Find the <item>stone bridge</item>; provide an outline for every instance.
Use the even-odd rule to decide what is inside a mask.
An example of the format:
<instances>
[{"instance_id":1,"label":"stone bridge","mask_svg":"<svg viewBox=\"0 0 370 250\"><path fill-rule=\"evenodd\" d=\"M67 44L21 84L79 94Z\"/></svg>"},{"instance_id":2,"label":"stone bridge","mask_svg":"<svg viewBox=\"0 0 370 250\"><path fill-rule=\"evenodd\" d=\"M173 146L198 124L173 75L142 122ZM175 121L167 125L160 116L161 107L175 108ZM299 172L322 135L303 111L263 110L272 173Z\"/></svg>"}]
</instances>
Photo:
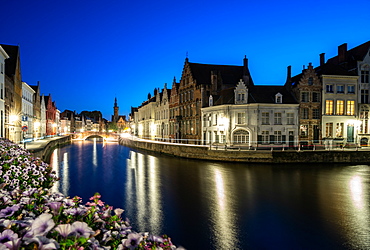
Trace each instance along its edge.
<instances>
[{"instance_id":1,"label":"stone bridge","mask_svg":"<svg viewBox=\"0 0 370 250\"><path fill-rule=\"evenodd\" d=\"M99 137L105 139L103 140L112 141L118 141L119 137L120 137L119 134L115 133L107 132L102 132L88 131L84 131L86 132L81 132L73 134L72 137L73 140L85 140L90 137Z\"/></svg>"}]
</instances>

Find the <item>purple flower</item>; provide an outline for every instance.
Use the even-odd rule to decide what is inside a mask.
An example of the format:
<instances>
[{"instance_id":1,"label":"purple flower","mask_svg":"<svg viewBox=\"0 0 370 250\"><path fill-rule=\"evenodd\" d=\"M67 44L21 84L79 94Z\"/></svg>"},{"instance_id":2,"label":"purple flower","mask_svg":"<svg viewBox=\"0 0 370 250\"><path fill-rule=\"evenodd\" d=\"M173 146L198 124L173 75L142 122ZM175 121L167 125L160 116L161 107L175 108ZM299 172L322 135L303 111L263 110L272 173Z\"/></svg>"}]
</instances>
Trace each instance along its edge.
<instances>
[{"instance_id":1,"label":"purple flower","mask_svg":"<svg viewBox=\"0 0 370 250\"><path fill-rule=\"evenodd\" d=\"M119 218L121 215L124 211L124 210L120 208L116 208L114 211L115 215L117 215Z\"/></svg>"},{"instance_id":2,"label":"purple flower","mask_svg":"<svg viewBox=\"0 0 370 250\"><path fill-rule=\"evenodd\" d=\"M11 206L13 207L8 207L4 209L0 210L0 218L3 218L11 216L17 211L19 210L20 206L16 205Z\"/></svg>"},{"instance_id":3,"label":"purple flower","mask_svg":"<svg viewBox=\"0 0 370 250\"><path fill-rule=\"evenodd\" d=\"M129 234L127 239L125 241L124 239L123 245L129 248L130 249L134 249L139 245L143 238L141 234L137 233L132 233L130 234Z\"/></svg>"},{"instance_id":4,"label":"purple flower","mask_svg":"<svg viewBox=\"0 0 370 250\"><path fill-rule=\"evenodd\" d=\"M62 224L58 225L55 229L63 238L66 238L71 232L72 234L72 228L70 224Z\"/></svg>"},{"instance_id":5,"label":"purple flower","mask_svg":"<svg viewBox=\"0 0 370 250\"><path fill-rule=\"evenodd\" d=\"M37 249L42 250L58 249L59 248L59 244L53 239L46 238L45 236L37 236L35 237L28 240L27 239L27 243L29 243L33 242L37 243L38 247Z\"/></svg>"},{"instance_id":6,"label":"purple flower","mask_svg":"<svg viewBox=\"0 0 370 250\"><path fill-rule=\"evenodd\" d=\"M54 226L55 224L53 220L52 219L52 215L47 213L43 213L45 214L42 214L38 217L35 220L32 224L31 227L31 232L33 236L42 236L49 232Z\"/></svg>"},{"instance_id":7,"label":"purple flower","mask_svg":"<svg viewBox=\"0 0 370 250\"><path fill-rule=\"evenodd\" d=\"M149 240L154 242L163 243L164 241L164 239L162 237L153 235L150 235L148 238Z\"/></svg>"},{"instance_id":8,"label":"purple flower","mask_svg":"<svg viewBox=\"0 0 370 250\"><path fill-rule=\"evenodd\" d=\"M4 243L14 240L12 239L17 239L18 237L18 235L11 230L9 229L4 230L1 234L0 232L0 244L6 244Z\"/></svg>"},{"instance_id":9,"label":"purple flower","mask_svg":"<svg viewBox=\"0 0 370 250\"><path fill-rule=\"evenodd\" d=\"M84 222L77 221L72 224L72 232L74 235L86 238L87 238L95 232Z\"/></svg>"},{"instance_id":10,"label":"purple flower","mask_svg":"<svg viewBox=\"0 0 370 250\"><path fill-rule=\"evenodd\" d=\"M61 202L51 202L47 204L51 209L54 215L58 214L62 204Z\"/></svg>"}]
</instances>

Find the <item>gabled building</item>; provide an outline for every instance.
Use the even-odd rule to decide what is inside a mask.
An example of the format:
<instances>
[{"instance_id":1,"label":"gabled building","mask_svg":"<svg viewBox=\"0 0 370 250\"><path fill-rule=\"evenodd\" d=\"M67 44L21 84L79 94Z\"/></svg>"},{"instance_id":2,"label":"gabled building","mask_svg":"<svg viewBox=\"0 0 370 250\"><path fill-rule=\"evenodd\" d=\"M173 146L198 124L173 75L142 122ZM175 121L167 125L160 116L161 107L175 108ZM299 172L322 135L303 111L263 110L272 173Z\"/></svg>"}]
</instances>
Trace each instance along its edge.
<instances>
[{"instance_id":1,"label":"gabled building","mask_svg":"<svg viewBox=\"0 0 370 250\"><path fill-rule=\"evenodd\" d=\"M27 128L27 130L24 129L23 134L23 139L28 138L32 138L33 140L34 132L33 134L34 128L34 96L35 92L33 88L25 82L22 82L22 113L21 117L22 123L22 128Z\"/></svg>"},{"instance_id":2,"label":"gabled building","mask_svg":"<svg viewBox=\"0 0 370 250\"><path fill-rule=\"evenodd\" d=\"M37 85L30 85L30 87L34 90L33 103L34 124L33 129L33 136L36 140L37 139L41 137L41 103L40 98L41 100L40 93L40 84L38 81Z\"/></svg>"},{"instance_id":3,"label":"gabled building","mask_svg":"<svg viewBox=\"0 0 370 250\"><path fill-rule=\"evenodd\" d=\"M52 101L51 94L48 95L50 96L45 96L44 99L45 99L46 115L46 134L47 136L56 135L57 133L57 127L58 127L56 118L56 114L57 110L55 102Z\"/></svg>"},{"instance_id":4,"label":"gabled building","mask_svg":"<svg viewBox=\"0 0 370 250\"><path fill-rule=\"evenodd\" d=\"M178 140L188 143L196 144L200 144L202 139L201 118L201 108L209 106L209 96L217 94L220 91L235 86L241 78L247 86L253 86L253 82L248 67L248 59L244 57L243 66L222 65L218 65L195 63L189 62L188 58L186 58L182 73L182 74L177 93L179 101L178 107L179 111L174 127L178 128Z\"/></svg>"},{"instance_id":5,"label":"gabled building","mask_svg":"<svg viewBox=\"0 0 370 250\"><path fill-rule=\"evenodd\" d=\"M237 85L233 87L219 91L216 95L210 95L208 99L209 107L202 108L202 143L217 146L249 149L254 148L298 147L298 132L299 122L298 115L299 105L291 93L283 86L257 86L245 84L244 80L241 78Z\"/></svg>"},{"instance_id":6,"label":"gabled building","mask_svg":"<svg viewBox=\"0 0 370 250\"><path fill-rule=\"evenodd\" d=\"M155 117L156 135L156 139L159 140L165 141L169 141L169 111L170 111L169 107L169 103L171 91L170 89L167 89L167 84L164 84L164 87L162 91L158 89L155 93L156 104L155 105Z\"/></svg>"}]
</instances>

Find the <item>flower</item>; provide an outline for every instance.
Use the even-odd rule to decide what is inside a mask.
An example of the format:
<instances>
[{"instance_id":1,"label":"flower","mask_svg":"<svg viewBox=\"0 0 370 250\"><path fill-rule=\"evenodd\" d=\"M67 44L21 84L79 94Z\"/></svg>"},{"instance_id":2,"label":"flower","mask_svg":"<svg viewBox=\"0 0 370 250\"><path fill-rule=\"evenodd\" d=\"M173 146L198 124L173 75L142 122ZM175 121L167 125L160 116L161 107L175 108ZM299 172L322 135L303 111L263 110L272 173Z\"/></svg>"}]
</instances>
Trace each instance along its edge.
<instances>
[{"instance_id":1,"label":"flower","mask_svg":"<svg viewBox=\"0 0 370 250\"><path fill-rule=\"evenodd\" d=\"M38 247L37 249L42 250L58 249L59 248L59 244L53 239L50 239L44 236L37 236L33 238L32 238L27 241L27 243L31 243L33 242L37 243Z\"/></svg>"},{"instance_id":2,"label":"flower","mask_svg":"<svg viewBox=\"0 0 370 250\"><path fill-rule=\"evenodd\" d=\"M119 218L120 216L124 211L123 209L117 208L114 210L114 212Z\"/></svg>"},{"instance_id":3,"label":"flower","mask_svg":"<svg viewBox=\"0 0 370 250\"><path fill-rule=\"evenodd\" d=\"M130 249L134 249L139 245L143 238L141 234L137 233L130 233L127 238L124 242L123 245L129 248Z\"/></svg>"},{"instance_id":4,"label":"flower","mask_svg":"<svg viewBox=\"0 0 370 250\"><path fill-rule=\"evenodd\" d=\"M63 238L66 238L71 232L72 234L72 226L69 224L62 224L58 225L55 229Z\"/></svg>"},{"instance_id":5,"label":"flower","mask_svg":"<svg viewBox=\"0 0 370 250\"><path fill-rule=\"evenodd\" d=\"M0 232L0 244L4 244L8 242L18 238L18 235L11 230L9 229L4 230L1 234Z\"/></svg>"},{"instance_id":6,"label":"flower","mask_svg":"<svg viewBox=\"0 0 370 250\"><path fill-rule=\"evenodd\" d=\"M94 232L87 224L88 223L84 222L77 221L72 224L72 234L86 238L90 237Z\"/></svg>"},{"instance_id":7,"label":"flower","mask_svg":"<svg viewBox=\"0 0 370 250\"><path fill-rule=\"evenodd\" d=\"M53 220L52 219L52 215L48 213L43 213L37 218L35 220L32 224L31 227L31 232L33 236L42 236L49 232L54 226L55 224Z\"/></svg>"},{"instance_id":8,"label":"flower","mask_svg":"<svg viewBox=\"0 0 370 250\"><path fill-rule=\"evenodd\" d=\"M11 216L17 211L18 211L20 207L18 205L14 205L11 207L7 207L4 209L0 210L0 218L3 218Z\"/></svg>"}]
</instances>

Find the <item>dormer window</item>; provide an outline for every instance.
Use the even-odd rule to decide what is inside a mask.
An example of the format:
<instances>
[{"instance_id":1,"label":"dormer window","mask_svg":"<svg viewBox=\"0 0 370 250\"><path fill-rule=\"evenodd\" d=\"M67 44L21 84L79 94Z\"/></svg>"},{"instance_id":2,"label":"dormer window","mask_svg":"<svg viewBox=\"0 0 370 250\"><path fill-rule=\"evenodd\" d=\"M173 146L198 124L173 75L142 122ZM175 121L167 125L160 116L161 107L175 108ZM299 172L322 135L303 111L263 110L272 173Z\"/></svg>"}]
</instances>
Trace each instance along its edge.
<instances>
[{"instance_id":1,"label":"dormer window","mask_svg":"<svg viewBox=\"0 0 370 250\"><path fill-rule=\"evenodd\" d=\"M275 95L275 103L282 103L282 94L278 93Z\"/></svg>"},{"instance_id":2,"label":"dormer window","mask_svg":"<svg viewBox=\"0 0 370 250\"><path fill-rule=\"evenodd\" d=\"M210 107L213 106L213 99L212 95L210 95L209 100L209 105Z\"/></svg>"},{"instance_id":3,"label":"dormer window","mask_svg":"<svg viewBox=\"0 0 370 250\"><path fill-rule=\"evenodd\" d=\"M234 95L235 100L235 104L244 104L248 103L248 90L244 83L242 79L240 79L240 80L234 91L235 97Z\"/></svg>"}]
</instances>

